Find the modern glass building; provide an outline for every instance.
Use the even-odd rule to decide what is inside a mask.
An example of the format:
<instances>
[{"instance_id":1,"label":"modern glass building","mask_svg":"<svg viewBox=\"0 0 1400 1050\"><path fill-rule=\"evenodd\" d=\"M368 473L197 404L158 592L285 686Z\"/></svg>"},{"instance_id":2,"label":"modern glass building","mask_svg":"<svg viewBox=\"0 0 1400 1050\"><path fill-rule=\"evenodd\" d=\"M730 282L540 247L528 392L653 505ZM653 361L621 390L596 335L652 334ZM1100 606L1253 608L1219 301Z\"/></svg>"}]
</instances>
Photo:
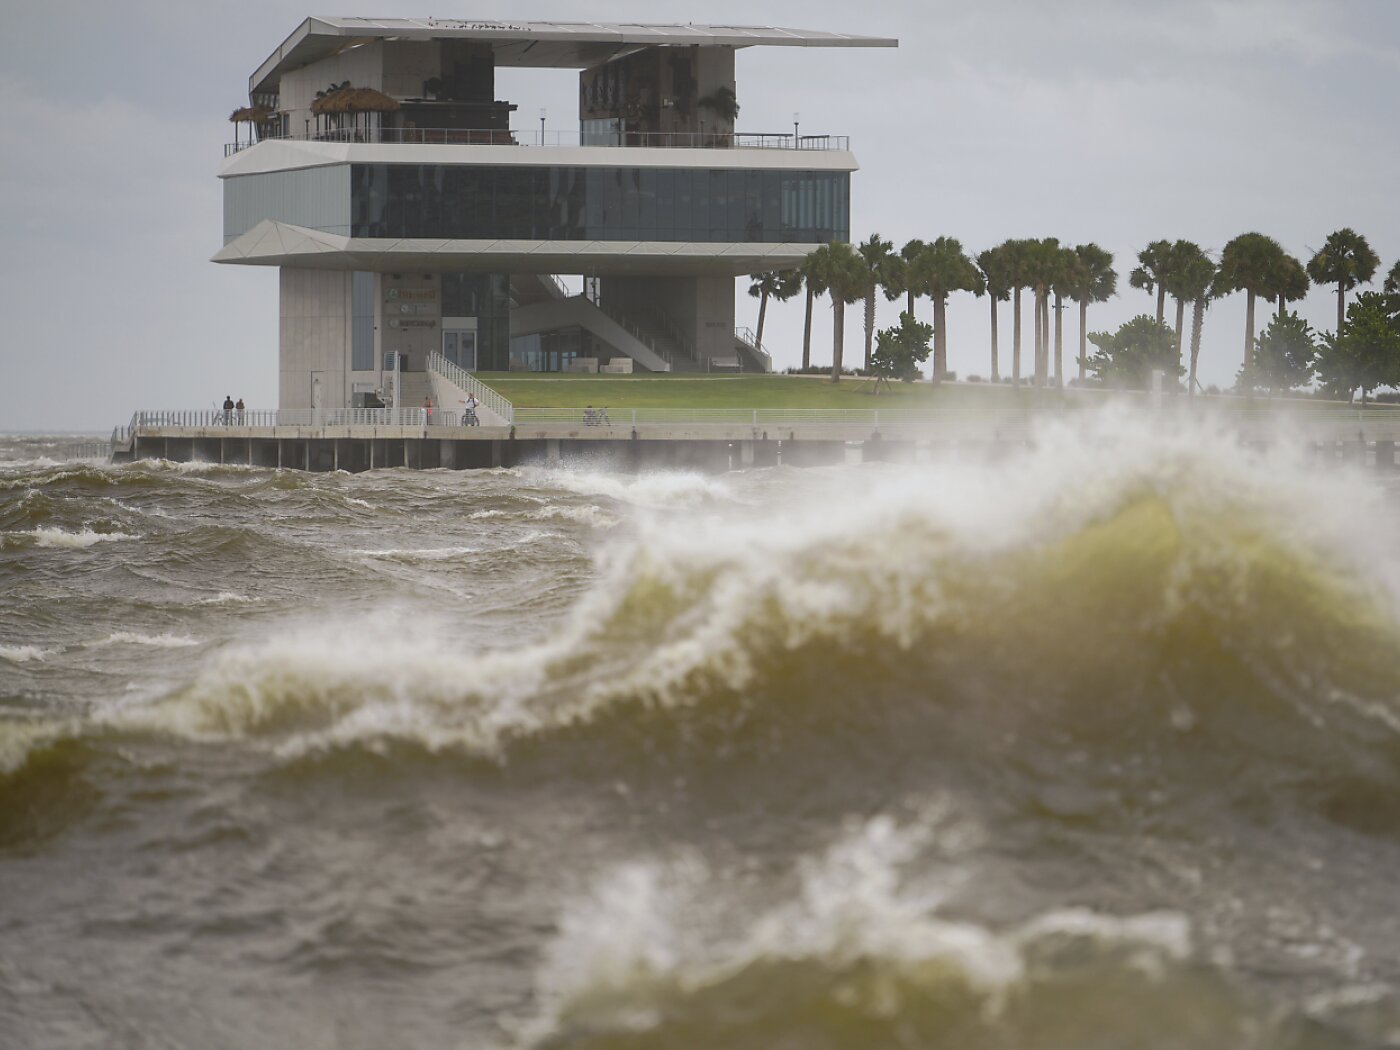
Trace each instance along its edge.
<instances>
[{"instance_id":1,"label":"modern glass building","mask_svg":"<svg viewBox=\"0 0 1400 1050\"><path fill-rule=\"evenodd\" d=\"M758 45L819 47L896 46L892 40L776 28L483 22L431 19L310 18L249 77L249 105L233 113L237 132L223 164L224 231L216 262L280 267L281 406L291 408L417 403L424 373L435 360L474 370L650 370L767 369L768 356L734 329L734 281L743 274L795 267L820 243L849 239L850 179L857 166L844 137L748 134L736 129L735 50ZM495 98L495 70L504 66L579 69L580 85L577 133L511 130L512 103ZM583 275L585 295L568 295L555 275Z\"/></svg>"}]
</instances>

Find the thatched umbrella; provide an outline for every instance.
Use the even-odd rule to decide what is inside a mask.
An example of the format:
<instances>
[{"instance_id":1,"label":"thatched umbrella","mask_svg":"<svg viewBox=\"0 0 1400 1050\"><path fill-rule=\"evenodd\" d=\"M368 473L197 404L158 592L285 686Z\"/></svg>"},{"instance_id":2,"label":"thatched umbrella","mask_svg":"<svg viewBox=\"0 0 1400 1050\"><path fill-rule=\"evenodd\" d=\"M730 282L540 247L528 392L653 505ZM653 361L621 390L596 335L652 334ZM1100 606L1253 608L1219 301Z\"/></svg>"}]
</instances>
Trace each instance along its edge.
<instances>
[{"instance_id":1,"label":"thatched umbrella","mask_svg":"<svg viewBox=\"0 0 1400 1050\"><path fill-rule=\"evenodd\" d=\"M352 128L358 131L358 114L364 114L393 112L400 109L400 103L395 99L375 89L344 86L328 92L318 97L311 103L310 110L317 117L319 130L320 117L335 114L352 114ZM369 122L367 118L365 131L369 132Z\"/></svg>"},{"instance_id":2,"label":"thatched umbrella","mask_svg":"<svg viewBox=\"0 0 1400 1050\"><path fill-rule=\"evenodd\" d=\"M260 106L242 107L234 110L229 117L229 121L235 124L235 146L239 141L238 125L247 122L250 126L250 145L253 138L253 126L263 126L271 122L278 115L268 107Z\"/></svg>"}]
</instances>

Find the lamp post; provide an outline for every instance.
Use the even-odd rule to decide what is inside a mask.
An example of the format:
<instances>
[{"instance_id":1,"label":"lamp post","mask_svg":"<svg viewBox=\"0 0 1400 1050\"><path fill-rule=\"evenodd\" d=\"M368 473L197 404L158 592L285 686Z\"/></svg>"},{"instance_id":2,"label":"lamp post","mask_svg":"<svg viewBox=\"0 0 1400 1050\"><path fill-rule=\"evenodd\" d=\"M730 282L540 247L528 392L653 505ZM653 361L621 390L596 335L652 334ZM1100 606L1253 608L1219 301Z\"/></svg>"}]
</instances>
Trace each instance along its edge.
<instances>
[{"instance_id":1,"label":"lamp post","mask_svg":"<svg viewBox=\"0 0 1400 1050\"><path fill-rule=\"evenodd\" d=\"M541 107L539 111L539 115L541 131L540 145L545 146L545 130L547 111L546 107Z\"/></svg>"},{"instance_id":2,"label":"lamp post","mask_svg":"<svg viewBox=\"0 0 1400 1050\"><path fill-rule=\"evenodd\" d=\"M800 121L800 112L793 112L794 138L794 148L799 148L800 139L799 135Z\"/></svg>"}]
</instances>

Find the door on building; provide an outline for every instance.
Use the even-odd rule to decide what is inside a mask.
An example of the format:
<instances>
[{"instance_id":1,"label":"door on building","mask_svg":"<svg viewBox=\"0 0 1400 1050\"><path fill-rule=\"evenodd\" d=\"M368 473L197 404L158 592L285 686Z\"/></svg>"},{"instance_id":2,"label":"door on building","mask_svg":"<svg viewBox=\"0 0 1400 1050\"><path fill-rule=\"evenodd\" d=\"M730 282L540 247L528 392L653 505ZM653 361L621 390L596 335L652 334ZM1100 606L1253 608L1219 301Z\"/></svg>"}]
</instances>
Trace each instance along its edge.
<instances>
[{"instance_id":1,"label":"door on building","mask_svg":"<svg viewBox=\"0 0 1400 1050\"><path fill-rule=\"evenodd\" d=\"M474 372L478 366L476 318L444 318L442 334L442 352L445 359L467 371Z\"/></svg>"}]
</instances>

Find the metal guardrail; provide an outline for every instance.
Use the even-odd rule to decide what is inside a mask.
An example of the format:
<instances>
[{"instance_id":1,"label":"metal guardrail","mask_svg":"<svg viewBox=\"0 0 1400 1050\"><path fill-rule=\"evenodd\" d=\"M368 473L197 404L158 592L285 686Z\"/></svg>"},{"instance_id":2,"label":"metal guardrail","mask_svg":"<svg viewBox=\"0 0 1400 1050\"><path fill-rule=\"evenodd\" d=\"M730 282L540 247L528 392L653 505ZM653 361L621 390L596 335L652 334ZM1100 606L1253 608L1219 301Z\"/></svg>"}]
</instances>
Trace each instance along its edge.
<instances>
[{"instance_id":1,"label":"metal guardrail","mask_svg":"<svg viewBox=\"0 0 1400 1050\"><path fill-rule=\"evenodd\" d=\"M391 128L346 129L272 136L253 142L225 143L224 155L228 157L266 141L307 141L358 144L432 144L554 147L755 149L799 150L824 152L849 150L849 135L795 135L791 133L715 132L628 132L606 137L574 131L507 130L477 130L442 128Z\"/></svg>"},{"instance_id":2,"label":"metal guardrail","mask_svg":"<svg viewBox=\"0 0 1400 1050\"><path fill-rule=\"evenodd\" d=\"M508 424L512 422L515 409L511 402L461 367L447 360L440 352L434 351L429 355L428 368L460 388L474 395L485 408L500 417Z\"/></svg>"},{"instance_id":3,"label":"metal guardrail","mask_svg":"<svg viewBox=\"0 0 1400 1050\"><path fill-rule=\"evenodd\" d=\"M456 412L418 408L342 409L300 409L225 411L219 410L138 410L134 415L129 429L133 433L149 428L170 427L207 428L365 426L423 427L455 424Z\"/></svg>"}]
</instances>

